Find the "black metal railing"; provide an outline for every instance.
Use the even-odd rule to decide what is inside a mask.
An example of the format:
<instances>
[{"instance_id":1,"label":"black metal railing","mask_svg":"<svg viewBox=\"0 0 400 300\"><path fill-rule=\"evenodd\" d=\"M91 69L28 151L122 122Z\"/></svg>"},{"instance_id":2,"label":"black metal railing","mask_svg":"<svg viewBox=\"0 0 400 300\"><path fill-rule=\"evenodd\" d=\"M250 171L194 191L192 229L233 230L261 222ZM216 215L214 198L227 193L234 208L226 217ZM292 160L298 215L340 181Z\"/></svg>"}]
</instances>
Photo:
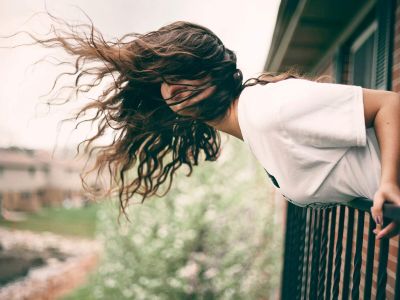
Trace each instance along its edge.
<instances>
[{"instance_id":1,"label":"black metal railing","mask_svg":"<svg viewBox=\"0 0 400 300\"><path fill-rule=\"evenodd\" d=\"M349 203L331 208L303 208L288 202L286 224L285 246L281 288L281 299L350 299L400 299L400 265L397 261L400 256L400 237L393 237L390 241L386 238L376 241L373 231L375 224L370 214L372 203L371 199L357 198ZM391 204L385 203L383 208L384 226L395 220L400 222L400 207ZM389 247L391 252L389 261ZM388 282L388 269L390 274Z\"/></svg>"}]
</instances>

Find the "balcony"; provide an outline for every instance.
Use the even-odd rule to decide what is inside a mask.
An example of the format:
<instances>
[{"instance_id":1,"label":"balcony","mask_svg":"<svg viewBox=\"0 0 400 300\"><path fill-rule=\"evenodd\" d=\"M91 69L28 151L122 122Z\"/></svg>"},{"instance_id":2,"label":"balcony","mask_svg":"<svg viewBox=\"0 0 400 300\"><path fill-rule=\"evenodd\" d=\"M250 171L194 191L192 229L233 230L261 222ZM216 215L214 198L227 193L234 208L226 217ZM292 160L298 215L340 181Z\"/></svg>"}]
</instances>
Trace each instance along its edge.
<instances>
[{"instance_id":1,"label":"balcony","mask_svg":"<svg viewBox=\"0 0 400 300\"><path fill-rule=\"evenodd\" d=\"M400 240L398 236L387 239L376 240L373 231L375 224L370 214L372 203L371 199L357 198L347 204L331 208L320 209L299 207L288 202L286 222L284 261L281 285L281 299L350 299L400 299L400 265L398 261L400 254ZM385 202L383 210L384 220L383 228L393 220L400 221L400 207Z\"/></svg>"}]
</instances>

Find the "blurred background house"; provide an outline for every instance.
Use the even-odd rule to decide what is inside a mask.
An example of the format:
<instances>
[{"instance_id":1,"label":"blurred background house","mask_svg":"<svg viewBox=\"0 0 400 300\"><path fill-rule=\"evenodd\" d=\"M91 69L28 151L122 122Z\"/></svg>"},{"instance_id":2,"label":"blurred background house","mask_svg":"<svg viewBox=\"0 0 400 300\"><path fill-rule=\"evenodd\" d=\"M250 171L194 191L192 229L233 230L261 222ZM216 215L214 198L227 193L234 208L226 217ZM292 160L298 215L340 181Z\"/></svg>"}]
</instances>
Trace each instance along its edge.
<instances>
[{"instance_id":1,"label":"blurred background house","mask_svg":"<svg viewBox=\"0 0 400 300\"><path fill-rule=\"evenodd\" d=\"M84 204L86 200L84 196L79 175L83 165L69 155L65 155L65 158L52 158L51 153L43 150L36 150L16 148L0 148L0 203L1 211L37 211L44 206L80 206Z\"/></svg>"}]
</instances>

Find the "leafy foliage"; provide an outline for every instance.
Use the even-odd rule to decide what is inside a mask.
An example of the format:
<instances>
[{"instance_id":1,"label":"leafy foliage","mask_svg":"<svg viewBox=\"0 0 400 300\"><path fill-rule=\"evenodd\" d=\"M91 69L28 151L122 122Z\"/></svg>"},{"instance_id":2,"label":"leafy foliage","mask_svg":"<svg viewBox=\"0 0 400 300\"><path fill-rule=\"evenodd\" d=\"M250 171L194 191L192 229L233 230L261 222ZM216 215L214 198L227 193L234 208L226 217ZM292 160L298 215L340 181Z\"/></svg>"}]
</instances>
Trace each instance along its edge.
<instances>
[{"instance_id":1,"label":"leafy foliage","mask_svg":"<svg viewBox=\"0 0 400 300\"><path fill-rule=\"evenodd\" d=\"M281 255L281 231L273 221L274 209L270 191L271 186L267 182L265 172L255 161L247 149L237 141L230 140L224 147L222 155L217 162L207 162L195 169L192 176L187 178L183 171L175 177L174 186L164 198L153 198L141 205L132 205L128 211L131 222L117 223L117 204L108 202L99 212L99 237L103 240L105 248L102 262L92 281L91 290L94 299L267 299L277 286L280 277Z\"/></svg>"}]
</instances>

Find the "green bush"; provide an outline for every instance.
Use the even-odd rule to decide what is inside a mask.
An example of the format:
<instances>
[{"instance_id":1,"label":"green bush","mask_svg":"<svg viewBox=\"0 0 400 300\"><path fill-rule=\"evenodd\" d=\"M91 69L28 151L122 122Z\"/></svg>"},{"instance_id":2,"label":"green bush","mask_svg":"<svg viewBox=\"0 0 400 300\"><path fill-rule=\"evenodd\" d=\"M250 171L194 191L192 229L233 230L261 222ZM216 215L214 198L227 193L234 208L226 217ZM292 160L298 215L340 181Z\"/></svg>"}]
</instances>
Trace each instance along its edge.
<instances>
[{"instance_id":1,"label":"green bush","mask_svg":"<svg viewBox=\"0 0 400 300\"><path fill-rule=\"evenodd\" d=\"M98 223L99 237L104 243L104 255L100 266L91 283L91 292L94 299L267 299L278 286L280 275L282 244L279 228L273 222L273 199L269 199L270 189L264 170L255 161L245 146L236 141L231 140L224 147L222 156L215 162L206 162L195 168L192 176L186 177L184 172L180 172L176 177L171 190L165 197L149 199L142 205L132 205L128 212L131 222L122 221L122 225L117 224L117 205L109 203L100 209Z\"/></svg>"}]
</instances>

